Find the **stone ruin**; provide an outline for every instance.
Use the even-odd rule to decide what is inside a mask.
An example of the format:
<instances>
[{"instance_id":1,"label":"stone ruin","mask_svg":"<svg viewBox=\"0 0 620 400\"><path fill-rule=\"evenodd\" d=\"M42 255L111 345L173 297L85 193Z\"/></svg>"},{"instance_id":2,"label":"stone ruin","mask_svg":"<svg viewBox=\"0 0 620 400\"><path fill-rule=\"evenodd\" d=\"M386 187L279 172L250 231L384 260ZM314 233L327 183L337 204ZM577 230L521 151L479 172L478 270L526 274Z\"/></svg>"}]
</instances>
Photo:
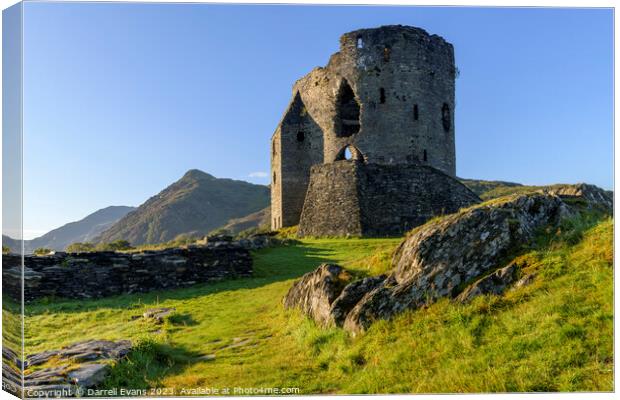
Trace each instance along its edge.
<instances>
[{"instance_id":1,"label":"stone ruin","mask_svg":"<svg viewBox=\"0 0 620 400\"><path fill-rule=\"evenodd\" d=\"M21 301L21 297L27 302L46 297L81 299L99 298L109 296L183 287L201 283L209 283L229 278L251 276L253 269L250 251L239 242L220 241L199 246L133 253L105 252L79 253L58 253L46 256L38 256L28 255L23 257L23 269L21 255L4 255L2 261L3 291L15 301Z\"/></svg>"},{"instance_id":2,"label":"stone ruin","mask_svg":"<svg viewBox=\"0 0 620 400\"><path fill-rule=\"evenodd\" d=\"M454 108L456 70L453 46L442 38L418 28L398 25L359 30L344 34L340 40L340 51L332 55L326 67L317 67L294 84L292 99L272 138L271 149L271 229L299 225L299 236L376 236L397 235L423 223L435 215L451 213L480 201L478 197L456 179Z\"/></svg>"}]
</instances>

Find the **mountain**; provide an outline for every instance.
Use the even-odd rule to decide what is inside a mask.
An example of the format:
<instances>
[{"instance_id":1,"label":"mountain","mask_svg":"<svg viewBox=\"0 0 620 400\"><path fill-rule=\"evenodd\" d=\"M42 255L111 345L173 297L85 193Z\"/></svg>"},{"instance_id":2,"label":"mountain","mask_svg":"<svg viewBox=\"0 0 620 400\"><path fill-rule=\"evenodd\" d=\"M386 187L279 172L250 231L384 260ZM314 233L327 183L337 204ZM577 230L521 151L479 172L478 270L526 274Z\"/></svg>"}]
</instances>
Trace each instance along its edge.
<instances>
[{"instance_id":1,"label":"mountain","mask_svg":"<svg viewBox=\"0 0 620 400\"><path fill-rule=\"evenodd\" d=\"M77 242L91 242L103 232L128 213L134 210L134 207L122 206L111 206L99 210L78 221L69 223L51 231L40 237L30 240L24 240L25 253L31 253L34 249L43 247L59 251L64 250L69 244ZM14 251L19 247L19 241L3 235L3 244L6 245Z\"/></svg>"},{"instance_id":2,"label":"mountain","mask_svg":"<svg viewBox=\"0 0 620 400\"><path fill-rule=\"evenodd\" d=\"M109 242L121 239L128 240L131 244L136 245L166 242L182 234L191 234L202 235L224 225L231 219L245 216L263 209L270 204L270 192L268 187L230 179L219 179L199 170L189 171L179 180L148 200L134 211L128 214L104 232L96 241L101 242Z\"/></svg>"},{"instance_id":3,"label":"mountain","mask_svg":"<svg viewBox=\"0 0 620 400\"><path fill-rule=\"evenodd\" d=\"M217 231L221 231L231 235L236 235L241 232L250 229L260 229L262 228L269 229L270 225L271 208L268 206L261 210L243 217L231 219L223 226L217 229Z\"/></svg>"},{"instance_id":4,"label":"mountain","mask_svg":"<svg viewBox=\"0 0 620 400\"><path fill-rule=\"evenodd\" d=\"M5 235L2 235L2 245L8 247L11 251L12 252L18 252L21 246L20 241L17 240Z\"/></svg>"}]
</instances>

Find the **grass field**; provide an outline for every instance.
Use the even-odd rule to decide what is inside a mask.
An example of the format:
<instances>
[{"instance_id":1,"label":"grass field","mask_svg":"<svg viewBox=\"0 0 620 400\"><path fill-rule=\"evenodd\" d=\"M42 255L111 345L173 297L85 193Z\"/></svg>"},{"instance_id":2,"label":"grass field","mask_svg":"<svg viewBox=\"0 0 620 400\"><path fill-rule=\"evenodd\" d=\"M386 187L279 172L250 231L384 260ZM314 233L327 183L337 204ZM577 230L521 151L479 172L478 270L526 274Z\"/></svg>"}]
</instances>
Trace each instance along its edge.
<instances>
[{"instance_id":1,"label":"grass field","mask_svg":"<svg viewBox=\"0 0 620 400\"><path fill-rule=\"evenodd\" d=\"M296 311L283 310L281 300L295 278L314 269L320 262L338 262L360 276L380 274L389 268L389 255L400 239L305 240L298 245L261 250L255 254L255 277L183 289L117 297L93 301L39 302L26 307L26 354L56 348L84 339L131 339L138 344L136 351L114 368L106 387L148 388L153 387L175 388L175 395L183 395L182 388L208 387L213 388L299 388L302 393L377 393L613 390L613 280L612 219L600 222L578 221L556 232L549 232L530 249L519 256L528 258L530 271L537 273L534 283L501 296L482 297L465 306L445 300L418 311L404 313L394 320L375 323L366 334L353 338L340 329L322 329ZM132 317L155 305L176 308L176 313L161 325Z\"/></svg>"}]
</instances>

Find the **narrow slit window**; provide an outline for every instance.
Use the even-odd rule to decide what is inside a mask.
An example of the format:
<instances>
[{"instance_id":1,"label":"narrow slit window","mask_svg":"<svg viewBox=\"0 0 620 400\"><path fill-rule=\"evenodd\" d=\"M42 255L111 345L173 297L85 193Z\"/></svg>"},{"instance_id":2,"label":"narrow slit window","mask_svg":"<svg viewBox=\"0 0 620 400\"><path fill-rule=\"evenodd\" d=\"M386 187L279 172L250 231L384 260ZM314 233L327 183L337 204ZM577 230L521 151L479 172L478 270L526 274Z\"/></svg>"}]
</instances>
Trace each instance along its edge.
<instances>
[{"instance_id":1,"label":"narrow slit window","mask_svg":"<svg viewBox=\"0 0 620 400\"><path fill-rule=\"evenodd\" d=\"M391 53L391 48L387 46L385 46L383 52L383 61L385 62L389 62Z\"/></svg>"},{"instance_id":2,"label":"narrow slit window","mask_svg":"<svg viewBox=\"0 0 620 400\"><path fill-rule=\"evenodd\" d=\"M301 131L297 132L297 141L299 142L303 142L305 138L305 133L304 131Z\"/></svg>"},{"instance_id":3,"label":"narrow slit window","mask_svg":"<svg viewBox=\"0 0 620 400\"><path fill-rule=\"evenodd\" d=\"M424 149L423 154L423 159L426 163L428 160L427 151L428 150Z\"/></svg>"},{"instance_id":4,"label":"narrow slit window","mask_svg":"<svg viewBox=\"0 0 620 400\"><path fill-rule=\"evenodd\" d=\"M274 171L273 176L273 182L275 185L276 181L276 174Z\"/></svg>"},{"instance_id":5,"label":"narrow slit window","mask_svg":"<svg viewBox=\"0 0 620 400\"><path fill-rule=\"evenodd\" d=\"M386 99L385 93L385 89L384 88L380 88L380 103L383 104L385 103Z\"/></svg>"},{"instance_id":6,"label":"narrow slit window","mask_svg":"<svg viewBox=\"0 0 620 400\"><path fill-rule=\"evenodd\" d=\"M413 116L415 121L417 121L419 118L419 111L418 106L416 103L413 108Z\"/></svg>"},{"instance_id":7,"label":"narrow slit window","mask_svg":"<svg viewBox=\"0 0 620 400\"><path fill-rule=\"evenodd\" d=\"M444 130L446 133L450 131L451 125L451 121L450 108L448 104L447 103L443 103L442 110L442 123Z\"/></svg>"}]
</instances>

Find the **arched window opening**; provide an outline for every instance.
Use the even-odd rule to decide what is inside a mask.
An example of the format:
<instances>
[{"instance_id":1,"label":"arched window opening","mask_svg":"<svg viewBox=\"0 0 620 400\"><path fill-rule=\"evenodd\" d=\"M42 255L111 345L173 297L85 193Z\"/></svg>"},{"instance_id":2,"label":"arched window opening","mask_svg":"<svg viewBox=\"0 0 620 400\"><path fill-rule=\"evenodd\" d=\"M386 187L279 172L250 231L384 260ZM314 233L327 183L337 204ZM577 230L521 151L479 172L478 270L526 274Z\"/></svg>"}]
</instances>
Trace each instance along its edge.
<instances>
[{"instance_id":1,"label":"arched window opening","mask_svg":"<svg viewBox=\"0 0 620 400\"><path fill-rule=\"evenodd\" d=\"M359 49L363 48L363 39L361 37L357 37L357 48Z\"/></svg>"},{"instance_id":2,"label":"arched window opening","mask_svg":"<svg viewBox=\"0 0 620 400\"><path fill-rule=\"evenodd\" d=\"M415 121L417 121L419 118L419 113L418 106L416 103L413 108L413 116Z\"/></svg>"},{"instance_id":3,"label":"arched window opening","mask_svg":"<svg viewBox=\"0 0 620 400\"><path fill-rule=\"evenodd\" d=\"M346 80L343 80L338 93L337 100L336 135L340 137L347 137L359 132L360 128L360 106L351 87Z\"/></svg>"},{"instance_id":4,"label":"arched window opening","mask_svg":"<svg viewBox=\"0 0 620 400\"><path fill-rule=\"evenodd\" d=\"M423 159L426 163L428 160L427 151L425 148L423 151Z\"/></svg>"},{"instance_id":5,"label":"arched window opening","mask_svg":"<svg viewBox=\"0 0 620 400\"><path fill-rule=\"evenodd\" d=\"M356 161L366 161L363 155L355 146L351 145L347 145L342 149L340 151L336 156L335 161L353 160Z\"/></svg>"},{"instance_id":6,"label":"arched window opening","mask_svg":"<svg viewBox=\"0 0 620 400\"><path fill-rule=\"evenodd\" d=\"M442 110L442 123L444 130L446 133L450 131L451 125L450 107L447 103L443 103Z\"/></svg>"},{"instance_id":7,"label":"arched window opening","mask_svg":"<svg viewBox=\"0 0 620 400\"><path fill-rule=\"evenodd\" d=\"M389 46L385 46L383 50L383 61L385 62L389 62L391 53L391 49Z\"/></svg>"},{"instance_id":8,"label":"arched window opening","mask_svg":"<svg viewBox=\"0 0 620 400\"><path fill-rule=\"evenodd\" d=\"M298 131L297 134L297 141L299 142L303 142L305 138L305 132L303 131Z\"/></svg>"},{"instance_id":9,"label":"arched window opening","mask_svg":"<svg viewBox=\"0 0 620 400\"><path fill-rule=\"evenodd\" d=\"M380 103L383 104L385 103L386 99L385 93L385 89L384 88L380 88Z\"/></svg>"}]
</instances>

